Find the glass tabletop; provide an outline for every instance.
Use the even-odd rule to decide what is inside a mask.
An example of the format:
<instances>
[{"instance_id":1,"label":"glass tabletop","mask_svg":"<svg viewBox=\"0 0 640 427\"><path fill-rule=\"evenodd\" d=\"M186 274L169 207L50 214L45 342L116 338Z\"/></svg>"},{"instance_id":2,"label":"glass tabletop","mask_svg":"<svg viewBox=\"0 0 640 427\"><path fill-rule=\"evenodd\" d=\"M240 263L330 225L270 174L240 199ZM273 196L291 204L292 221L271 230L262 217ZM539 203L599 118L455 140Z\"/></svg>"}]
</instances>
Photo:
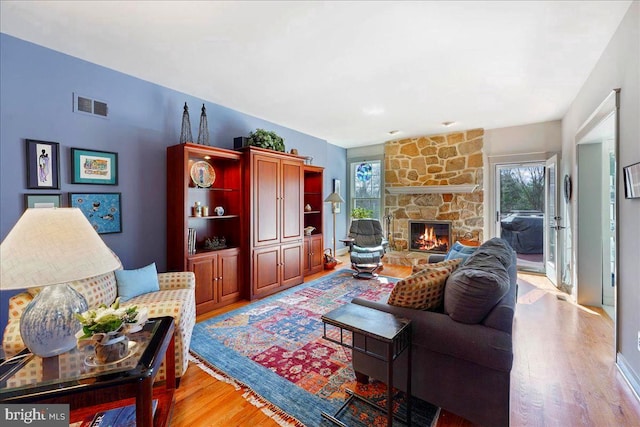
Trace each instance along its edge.
<instances>
[{"instance_id":1,"label":"glass tabletop","mask_svg":"<svg viewBox=\"0 0 640 427\"><path fill-rule=\"evenodd\" d=\"M126 357L115 362L105 364L101 364L95 361L93 345L83 346L57 356L46 358L31 355L26 351L21 352L15 359L14 369L6 369L4 374L0 374L0 402L10 398L21 397L44 393L51 391L97 384L114 382L121 378L146 375L146 371L155 357L164 333L170 325L171 318L149 319L140 331L128 334L130 352ZM3 363L11 363L11 358Z\"/></svg>"},{"instance_id":2,"label":"glass tabletop","mask_svg":"<svg viewBox=\"0 0 640 427\"><path fill-rule=\"evenodd\" d=\"M411 322L407 319L401 318L389 313L352 303L347 303L327 313L321 317L322 322L346 329L353 332L358 332L381 340L392 341L402 333Z\"/></svg>"}]
</instances>

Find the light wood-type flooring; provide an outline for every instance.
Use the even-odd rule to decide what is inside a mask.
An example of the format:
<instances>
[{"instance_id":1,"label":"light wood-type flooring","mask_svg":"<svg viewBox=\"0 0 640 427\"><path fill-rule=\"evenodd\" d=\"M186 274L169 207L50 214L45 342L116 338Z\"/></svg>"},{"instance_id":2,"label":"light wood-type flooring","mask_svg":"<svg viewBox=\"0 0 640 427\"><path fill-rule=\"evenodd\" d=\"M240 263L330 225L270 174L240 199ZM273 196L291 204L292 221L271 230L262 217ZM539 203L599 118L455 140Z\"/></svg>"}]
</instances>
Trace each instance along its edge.
<instances>
[{"instance_id":1,"label":"light wood-type flooring","mask_svg":"<svg viewBox=\"0 0 640 427\"><path fill-rule=\"evenodd\" d=\"M613 322L598 308L580 306L557 297L562 296L545 277L521 273L514 329L514 360L511 385L511 426L619 426L640 427L640 404L614 365L613 334ZM246 400L233 386L215 379L191 363L176 393L176 404L171 424L175 427L225 426L278 426L275 422ZM437 427L472 426L470 422L443 410L437 422ZM394 277L405 277L410 274L410 267L386 265L382 274ZM248 302L242 302L198 317L198 321L244 306ZM344 257L338 268L349 268L348 258ZM327 273L323 272L307 277L305 281L310 281Z\"/></svg>"}]
</instances>

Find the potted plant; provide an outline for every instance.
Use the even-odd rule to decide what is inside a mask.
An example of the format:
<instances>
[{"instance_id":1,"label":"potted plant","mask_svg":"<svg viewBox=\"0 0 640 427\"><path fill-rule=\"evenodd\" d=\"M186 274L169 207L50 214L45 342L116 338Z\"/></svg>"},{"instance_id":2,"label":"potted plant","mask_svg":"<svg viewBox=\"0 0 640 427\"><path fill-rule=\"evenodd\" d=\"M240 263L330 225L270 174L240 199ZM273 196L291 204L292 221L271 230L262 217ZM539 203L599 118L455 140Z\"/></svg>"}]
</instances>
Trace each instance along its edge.
<instances>
[{"instance_id":1,"label":"potted plant","mask_svg":"<svg viewBox=\"0 0 640 427\"><path fill-rule=\"evenodd\" d=\"M109 363L127 356L129 349L129 341L125 333L136 331L147 320L148 316L146 307L139 311L137 306L126 306L120 307L118 297L110 307L103 304L94 309L88 310L81 314L76 314L76 318L82 324L82 329L76 335L80 344L93 344L95 352L95 358L98 363Z\"/></svg>"},{"instance_id":2,"label":"potted plant","mask_svg":"<svg viewBox=\"0 0 640 427\"><path fill-rule=\"evenodd\" d=\"M357 207L352 209L351 216L354 219L356 219L371 218L373 214L372 210L360 207Z\"/></svg>"},{"instance_id":3,"label":"potted plant","mask_svg":"<svg viewBox=\"0 0 640 427\"><path fill-rule=\"evenodd\" d=\"M259 128L254 131L250 133L247 141L248 145L254 146L267 149L283 152L285 151L284 139L272 131L268 131Z\"/></svg>"}]
</instances>

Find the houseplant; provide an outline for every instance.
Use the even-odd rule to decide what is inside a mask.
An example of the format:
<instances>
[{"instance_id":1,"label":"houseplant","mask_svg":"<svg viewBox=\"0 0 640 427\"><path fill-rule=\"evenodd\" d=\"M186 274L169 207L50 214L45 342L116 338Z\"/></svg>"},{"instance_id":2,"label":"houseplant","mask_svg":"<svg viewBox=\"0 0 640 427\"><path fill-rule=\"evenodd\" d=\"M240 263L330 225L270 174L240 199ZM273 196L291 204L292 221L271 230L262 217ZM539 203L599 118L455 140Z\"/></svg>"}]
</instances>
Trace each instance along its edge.
<instances>
[{"instance_id":1,"label":"houseplant","mask_svg":"<svg viewBox=\"0 0 640 427\"><path fill-rule=\"evenodd\" d=\"M263 129L258 128L250 133L247 141L248 145L254 146L267 149L283 152L285 151L284 139L272 131L267 131Z\"/></svg>"},{"instance_id":2,"label":"houseplant","mask_svg":"<svg viewBox=\"0 0 640 427\"><path fill-rule=\"evenodd\" d=\"M147 309L138 310L137 306L120 306L118 297L111 306L101 305L94 309L87 310L81 314L76 314L76 318L82 324L82 329L77 334L79 344L94 344L96 362L107 363L115 361L127 356L129 349L129 340L125 333L137 331L147 319Z\"/></svg>"},{"instance_id":3,"label":"houseplant","mask_svg":"<svg viewBox=\"0 0 640 427\"><path fill-rule=\"evenodd\" d=\"M360 207L354 207L351 213L351 218L356 219L371 218L373 214L372 210Z\"/></svg>"}]
</instances>

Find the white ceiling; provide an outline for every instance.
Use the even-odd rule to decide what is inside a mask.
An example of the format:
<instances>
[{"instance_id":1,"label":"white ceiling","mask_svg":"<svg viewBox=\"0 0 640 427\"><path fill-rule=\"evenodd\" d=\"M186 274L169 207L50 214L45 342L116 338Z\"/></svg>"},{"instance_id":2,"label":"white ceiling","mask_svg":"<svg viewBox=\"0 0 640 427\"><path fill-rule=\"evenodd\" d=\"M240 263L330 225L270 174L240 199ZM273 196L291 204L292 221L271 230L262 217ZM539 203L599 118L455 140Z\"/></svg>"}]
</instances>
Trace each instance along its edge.
<instances>
[{"instance_id":1,"label":"white ceiling","mask_svg":"<svg viewBox=\"0 0 640 427\"><path fill-rule=\"evenodd\" d=\"M225 106L326 140L341 147L361 146L409 136L426 135L480 127L490 129L560 119L590 73L632 1L512 1L308 2L233 1L0 1L1 32ZM456 121L449 129L441 126L444 121ZM393 136L387 133L393 129L401 132Z\"/></svg>"}]
</instances>

